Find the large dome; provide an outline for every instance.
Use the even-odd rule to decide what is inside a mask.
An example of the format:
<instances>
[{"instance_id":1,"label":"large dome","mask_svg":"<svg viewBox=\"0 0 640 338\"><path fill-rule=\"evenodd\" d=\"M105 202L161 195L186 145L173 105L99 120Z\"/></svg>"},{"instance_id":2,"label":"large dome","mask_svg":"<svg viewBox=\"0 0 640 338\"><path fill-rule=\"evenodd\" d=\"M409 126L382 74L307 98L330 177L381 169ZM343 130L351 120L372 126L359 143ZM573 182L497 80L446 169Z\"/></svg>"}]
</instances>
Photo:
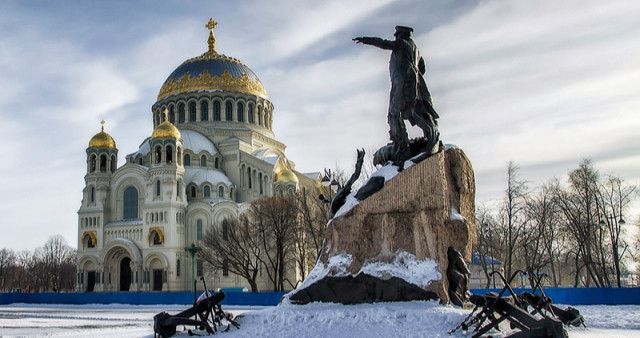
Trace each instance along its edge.
<instances>
[{"instance_id":1,"label":"large dome","mask_svg":"<svg viewBox=\"0 0 640 338\"><path fill-rule=\"evenodd\" d=\"M217 23L211 19L210 23L206 27L211 30L209 40L209 50L200 56L188 60L184 62L174 70L163 84L158 95L158 100L171 95L192 91L209 90L228 90L244 92L262 97L266 99L268 98L265 90L259 79L252 70L237 59L220 54L215 51L215 39L213 36L213 28Z\"/></svg>"}]
</instances>

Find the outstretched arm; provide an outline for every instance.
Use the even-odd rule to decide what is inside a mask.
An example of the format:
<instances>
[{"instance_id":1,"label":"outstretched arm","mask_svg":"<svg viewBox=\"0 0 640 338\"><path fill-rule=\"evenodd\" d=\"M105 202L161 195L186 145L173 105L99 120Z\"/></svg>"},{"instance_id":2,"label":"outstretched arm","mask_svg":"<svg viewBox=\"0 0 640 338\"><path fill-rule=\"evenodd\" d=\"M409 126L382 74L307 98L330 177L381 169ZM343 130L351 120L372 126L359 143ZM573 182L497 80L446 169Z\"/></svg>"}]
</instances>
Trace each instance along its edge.
<instances>
[{"instance_id":1,"label":"outstretched arm","mask_svg":"<svg viewBox=\"0 0 640 338\"><path fill-rule=\"evenodd\" d=\"M357 37L352 40L356 42L357 43L361 43L363 44L375 46L382 49L392 50L396 49L395 45L396 47L395 41L390 40L386 40L378 37Z\"/></svg>"}]
</instances>

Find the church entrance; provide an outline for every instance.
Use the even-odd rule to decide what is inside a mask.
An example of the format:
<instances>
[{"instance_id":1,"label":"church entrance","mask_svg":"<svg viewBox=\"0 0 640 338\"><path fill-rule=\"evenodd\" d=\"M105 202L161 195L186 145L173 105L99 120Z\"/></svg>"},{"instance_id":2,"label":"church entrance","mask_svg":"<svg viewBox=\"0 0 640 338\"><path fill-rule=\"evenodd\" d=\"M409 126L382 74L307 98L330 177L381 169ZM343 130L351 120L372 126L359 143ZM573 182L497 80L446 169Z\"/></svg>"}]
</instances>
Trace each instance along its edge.
<instances>
[{"instance_id":1,"label":"church entrance","mask_svg":"<svg viewBox=\"0 0 640 338\"><path fill-rule=\"evenodd\" d=\"M87 283L86 292L93 292L94 290L96 279L96 272L94 271L88 271L87 274Z\"/></svg>"},{"instance_id":2,"label":"church entrance","mask_svg":"<svg viewBox=\"0 0 640 338\"><path fill-rule=\"evenodd\" d=\"M153 272L153 291L162 291L163 277L163 270L159 269L154 269Z\"/></svg>"},{"instance_id":3,"label":"church entrance","mask_svg":"<svg viewBox=\"0 0 640 338\"><path fill-rule=\"evenodd\" d=\"M120 262L120 291L129 291L131 284L132 278L132 273L130 265L131 261L131 259L127 257L124 257Z\"/></svg>"}]
</instances>

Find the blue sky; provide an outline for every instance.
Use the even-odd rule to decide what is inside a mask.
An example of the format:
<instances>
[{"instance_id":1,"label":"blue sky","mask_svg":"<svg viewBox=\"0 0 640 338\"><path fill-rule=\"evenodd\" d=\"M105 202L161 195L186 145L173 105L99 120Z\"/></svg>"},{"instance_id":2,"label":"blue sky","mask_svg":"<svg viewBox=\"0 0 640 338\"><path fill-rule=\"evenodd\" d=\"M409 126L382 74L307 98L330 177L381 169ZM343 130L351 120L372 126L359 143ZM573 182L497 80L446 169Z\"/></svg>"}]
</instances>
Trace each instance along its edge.
<instances>
[{"instance_id":1,"label":"blue sky","mask_svg":"<svg viewBox=\"0 0 640 338\"><path fill-rule=\"evenodd\" d=\"M373 149L387 143L388 52L352 43L352 37L366 35L393 38L395 24L414 26L414 38L427 62L426 80L433 96L443 142L462 147L475 168L478 202L492 201L502 195L507 161L512 160L521 165L521 175L534 186L555 176L562 179L584 158L591 158L602 172L617 174L633 185L640 180L640 42L640 1L560 1L418 1L368 0L344 1L1 1L0 7L0 132L4 139L5 161L0 161L0 246L20 250L42 245L50 235L61 234L76 247L77 211L80 205L88 141L100 128L99 120L106 120L105 130L118 142L120 164L153 131L150 109L164 80L180 63L207 50L205 22L212 16L219 24L215 31L218 52L240 59L260 77L274 106L274 130L277 139L288 145L286 153L302 173L338 166L352 171L356 148ZM420 134L419 130L411 129L412 137Z\"/></svg>"}]
</instances>

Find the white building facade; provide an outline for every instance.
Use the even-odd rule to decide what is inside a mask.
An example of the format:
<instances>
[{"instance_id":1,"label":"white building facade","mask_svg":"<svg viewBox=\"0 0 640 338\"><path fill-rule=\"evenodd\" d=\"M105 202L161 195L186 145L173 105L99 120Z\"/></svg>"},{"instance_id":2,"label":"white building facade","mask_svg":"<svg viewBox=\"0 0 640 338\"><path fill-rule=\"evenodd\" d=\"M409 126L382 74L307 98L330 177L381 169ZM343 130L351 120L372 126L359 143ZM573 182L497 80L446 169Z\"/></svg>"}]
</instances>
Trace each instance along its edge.
<instances>
[{"instance_id":1,"label":"white building facade","mask_svg":"<svg viewBox=\"0 0 640 338\"><path fill-rule=\"evenodd\" d=\"M249 202L262 198L294 192L303 187L313 187L319 185L320 173L304 174L295 171L295 165L285 157L285 145L275 139L272 129L274 107L259 79L248 67L238 60L216 52L213 31L216 23L210 19L209 50L202 55L185 61L171 73L161 88L157 100L150 109L154 129L153 134L142 142L138 150L126 156L126 162L118 167L118 150L114 139L102 129L90 141L87 150L87 167L82 202L78 214L78 292L191 291L192 263L196 277L205 276L213 288L240 288L248 286L244 279L227 271L215 271L197 259L194 263L185 248L198 244L209 226L221 224L225 218L237 218L249 209ZM257 279L260 290L272 289L265 274Z\"/></svg>"}]
</instances>

